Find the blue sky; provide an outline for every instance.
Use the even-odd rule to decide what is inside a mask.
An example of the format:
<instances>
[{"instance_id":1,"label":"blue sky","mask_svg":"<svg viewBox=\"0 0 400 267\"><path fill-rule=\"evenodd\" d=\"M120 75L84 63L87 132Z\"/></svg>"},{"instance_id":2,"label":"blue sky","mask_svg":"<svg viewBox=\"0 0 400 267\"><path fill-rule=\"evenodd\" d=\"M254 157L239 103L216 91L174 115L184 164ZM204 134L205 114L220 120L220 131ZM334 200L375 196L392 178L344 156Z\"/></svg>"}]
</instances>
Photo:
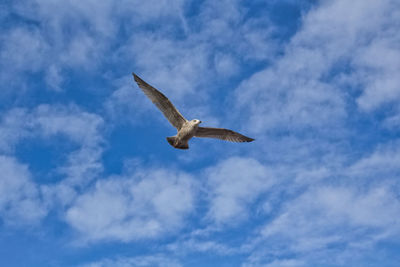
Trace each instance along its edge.
<instances>
[{"instance_id":1,"label":"blue sky","mask_svg":"<svg viewBox=\"0 0 400 267\"><path fill-rule=\"evenodd\" d=\"M285 266L398 266L400 259L400 79L398 74L400 67L400 2L395 0L277 1L201 0L97 1L5 0L0 5L0 257L2 266ZM206 139L192 139L188 151L174 150L164 138L175 134L175 130L134 83L131 75L133 71L166 94L188 119L200 118L204 125L230 128L257 139L253 143L238 144Z\"/></svg>"}]
</instances>

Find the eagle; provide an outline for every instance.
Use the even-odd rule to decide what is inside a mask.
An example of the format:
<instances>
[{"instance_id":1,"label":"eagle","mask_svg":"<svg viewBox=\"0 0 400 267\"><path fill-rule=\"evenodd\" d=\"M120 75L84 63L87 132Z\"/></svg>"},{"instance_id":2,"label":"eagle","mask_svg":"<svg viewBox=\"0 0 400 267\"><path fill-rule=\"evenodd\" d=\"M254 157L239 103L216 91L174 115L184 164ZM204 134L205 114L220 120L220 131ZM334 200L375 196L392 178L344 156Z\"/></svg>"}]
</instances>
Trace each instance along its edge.
<instances>
[{"instance_id":1,"label":"eagle","mask_svg":"<svg viewBox=\"0 0 400 267\"><path fill-rule=\"evenodd\" d=\"M189 149L188 141L193 137L212 138L234 142L253 142L255 139L248 137L234 131L222 128L200 127L199 124L203 122L197 119L187 120L184 117L170 101L167 97L158 90L147 83L134 73L132 73L134 80L148 98L155 104L168 120L177 130L177 135L166 138L169 144L175 148L180 149Z\"/></svg>"}]
</instances>

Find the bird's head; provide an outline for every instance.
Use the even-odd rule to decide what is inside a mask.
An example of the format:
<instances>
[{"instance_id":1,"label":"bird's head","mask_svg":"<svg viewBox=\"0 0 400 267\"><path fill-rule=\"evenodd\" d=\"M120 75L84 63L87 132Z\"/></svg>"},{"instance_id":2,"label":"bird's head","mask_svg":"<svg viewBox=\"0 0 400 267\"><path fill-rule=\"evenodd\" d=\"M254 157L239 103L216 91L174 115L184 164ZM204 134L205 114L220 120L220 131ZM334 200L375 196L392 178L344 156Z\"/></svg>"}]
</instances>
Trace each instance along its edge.
<instances>
[{"instance_id":1,"label":"bird's head","mask_svg":"<svg viewBox=\"0 0 400 267\"><path fill-rule=\"evenodd\" d=\"M197 119L193 119L192 122L197 125L201 123L203 122Z\"/></svg>"}]
</instances>

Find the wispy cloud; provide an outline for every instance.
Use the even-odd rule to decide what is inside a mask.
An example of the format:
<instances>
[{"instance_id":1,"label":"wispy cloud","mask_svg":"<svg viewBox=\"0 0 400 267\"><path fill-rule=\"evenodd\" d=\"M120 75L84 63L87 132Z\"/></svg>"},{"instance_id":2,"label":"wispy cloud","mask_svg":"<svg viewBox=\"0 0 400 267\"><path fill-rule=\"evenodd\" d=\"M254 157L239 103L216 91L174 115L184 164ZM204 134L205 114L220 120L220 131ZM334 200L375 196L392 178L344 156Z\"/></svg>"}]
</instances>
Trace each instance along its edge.
<instances>
[{"instance_id":1,"label":"wispy cloud","mask_svg":"<svg viewBox=\"0 0 400 267\"><path fill-rule=\"evenodd\" d=\"M28 194L26 204L31 203L32 209L38 206L37 218L42 218L46 212L39 211L43 207L55 207L59 201L64 205L71 201L75 196L76 187L84 187L103 170L100 161L103 143L103 139L99 132L103 122L99 116L82 111L75 106L60 106L42 105L32 110L22 109L13 109L2 116L0 125L1 135L0 151L9 156L3 156L5 161L4 170L5 175L2 179L6 190L7 181L15 181L11 189L16 191L11 195L19 196ZM48 173L52 174L56 181L60 180L59 176L63 177L59 183L37 184L26 166L17 162L14 158L18 144L41 138L51 142L53 137L63 135L73 143L78 144L78 149L73 151L66 157L67 161L58 165L55 169L47 169ZM35 199L30 202L29 197ZM27 212L26 216L31 214Z\"/></svg>"},{"instance_id":2,"label":"wispy cloud","mask_svg":"<svg viewBox=\"0 0 400 267\"><path fill-rule=\"evenodd\" d=\"M36 223L46 215L48 211L47 207L43 204L38 186L32 181L32 176L26 165L19 163L14 157L4 156L0 155L0 217L5 223L16 226L27 224Z\"/></svg>"},{"instance_id":3,"label":"wispy cloud","mask_svg":"<svg viewBox=\"0 0 400 267\"><path fill-rule=\"evenodd\" d=\"M397 38L390 34L397 25L395 18L398 4L394 1L369 2L361 1L355 1L349 4L345 1L325 2L311 11L304 17L302 26L286 47L284 56L278 60L271 66L255 74L237 89L237 102L239 107L243 105L250 115L249 125L253 125L254 131L263 132L271 128L281 128L289 126L292 131L297 128L311 127L318 129L335 126L347 118L348 102L352 101L347 91L361 91L361 95L355 100L361 110L369 110L373 107L377 107L382 103L398 100L397 93L400 84L394 72L397 67L398 50L393 48ZM343 83L350 76L356 79L350 79L355 84ZM248 109L248 102L252 103L251 109Z\"/></svg>"},{"instance_id":4,"label":"wispy cloud","mask_svg":"<svg viewBox=\"0 0 400 267\"><path fill-rule=\"evenodd\" d=\"M207 170L210 207L208 214L209 219L219 224L233 225L248 217L248 206L254 202L262 193L266 193L276 182L276 178L269 175L268 169L256 160L249 158L232 157Z\"/></svg>"},{"instance_id":5,"label":"wispy cloud","mask_svg":"<svg viewBox=\"0 0 400 267\"><path fill-rule=\"evenodd\" d=\"M2 144L0 148L6 152L11 152L15 150L16 143L23 141L27 138L43 137L48 138L59 135L64 135L72 141L80 146L80 149L74 152L69 158L69 163L63 167L65 173L74 180L78 181L90 177L85 177L85 172L93 169L102 170L98 163L102 150L103 138L99 131L103 124L103 120L100 116L82 111L76 106L39 105L36 109L29 111L26 109L15 109L11 110L3 116L1 125L2 133Z\"/></svg>"},{"instance_id":6,"label":"wispy cloud","mask_svg":"<svg viewBox=\"0 0 400 267\"><path fill-rule=\"evenodd\" d=\"M2 113L0 121L0 217L6 230L13 225L35 225L45 229L55 227L67 244L79 244L80 254L66 264L80 264L82 259L90 266L184 266L201 257L202 263L230 263L247 266L371 265L377 262L389 265L397 259L394 251L398 248L400 203L398 198L400 149L397 133L400 124L399 93L399 2L394 0L319 1L311 3L292 1L146 1L72 1L32 1L9 2L0 12L0 20L5 29L0 33L0 71ZM159 124L170 127L169 123L135 85L130 74L133 70L167 95L188 119L198 117L211 126L231 127L257 138L253 144L227 144L212 140L193 140L193 148L185 152L159 149L151 140L142 151L145 135L162 135ZM56 164L44 164L37 172L34 160L49 147L57 152ZM23 150L35 145L40 148L29 154ZM76 247L65 246L69 258ZM103 256L103 248L110 252Z\"/></svg>"},{"instance_id":7,"label":"wispy cloud","mask_svg":"<svg viewBox=\"0 0 400 267\"><path fill-rule=\"evenodd\" d=\"M339 259L345 256L344 252L340 257L340 250L336 251L335 247L358 251L373 249L377 242L390 238L395 238L399 233L399 221L391 215L400 213L400 202L390 189L383 187L364 192L359 192L354 188L321 186L312 188L298 198L287 203L279 216L262 229L259 241L256 246L270 248L265 250L257 248L253 258L263 262L270 257L284 257L289 253L296 253L300 255L299 259L310 263L315 262L324 263L330 253L335 254L338 261L334 264L342 264ZM318 259L312 255L317 251L321 253L326 253L325 257ZM260 249L264 253L256 256ZM282 250L283 246L287 249Z\"/></svg>"},{"instance_id":8,"label":"wispy cloud","mask_svg":"<svg viewBox=\"0 0 400 267\"><path fill-rule=\"evenodd\" d=\"M178 267L183 266L179 261L175 260L168 256L164 255L153 255L149 256L142 256L126 258L107 259L100 261L82 265L82 267L110 267L114 266L121 267L137 266L139 267L156 266L163 267L161 266L172 267Z\"/></svg>"},{"instance_id":9,"label":"wispy cloud","mask_svg":"<svg viewBox=\"0 0 400 267\"><path fill-rule=\"evenodd\" d=\"M186 215L193 211L196 192L192 178L185 174L160 169L151 171L141 171L119 177L111 177L106 180L99 180L91 190L79 196L66 213L66 221L81 234L80 238L83 242L103 240L116 240L126 242L139 239L155 238L165 234L169 234L182 227Z\"/></svg>"}]
</instances>

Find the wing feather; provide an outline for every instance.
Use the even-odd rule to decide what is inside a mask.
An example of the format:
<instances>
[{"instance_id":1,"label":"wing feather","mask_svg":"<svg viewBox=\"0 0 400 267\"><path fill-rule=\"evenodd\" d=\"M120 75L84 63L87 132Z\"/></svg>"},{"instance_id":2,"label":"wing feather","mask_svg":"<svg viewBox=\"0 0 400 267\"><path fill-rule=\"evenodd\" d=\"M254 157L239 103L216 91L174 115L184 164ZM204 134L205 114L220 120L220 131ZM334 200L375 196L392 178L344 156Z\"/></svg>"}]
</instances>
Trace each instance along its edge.
<instances>
[{"instance_id":1,"label":"wing feather","mask_svg":"<svg viewBox=\"0 0 400 267\"><path fill-rule=\"evenodd\" d=\"M148 84L139 77L134 73L132 73L135 81L145 94L160 110L172 125L179 130L180 130L182 126L186 121L186 120L170 101L167 97L155 88Z\"/></svg>"},{"instance_id":2,"label":"wing feather","mask_svg":"<svg viewBox=\"0 0 400 267\"><path fill-rule=\"evenodd\" d=\"M202 127L198 127L198 128L194 136L197 137L213 138L234 142L250 142L255 140L255 139L248 137L234 131L228 129L218 128Z\"/></svg>"}]
</instances>

